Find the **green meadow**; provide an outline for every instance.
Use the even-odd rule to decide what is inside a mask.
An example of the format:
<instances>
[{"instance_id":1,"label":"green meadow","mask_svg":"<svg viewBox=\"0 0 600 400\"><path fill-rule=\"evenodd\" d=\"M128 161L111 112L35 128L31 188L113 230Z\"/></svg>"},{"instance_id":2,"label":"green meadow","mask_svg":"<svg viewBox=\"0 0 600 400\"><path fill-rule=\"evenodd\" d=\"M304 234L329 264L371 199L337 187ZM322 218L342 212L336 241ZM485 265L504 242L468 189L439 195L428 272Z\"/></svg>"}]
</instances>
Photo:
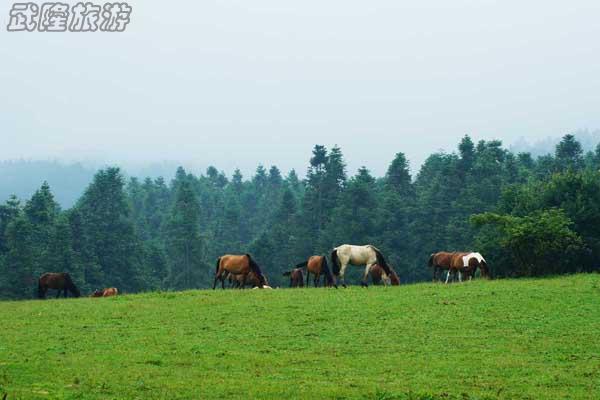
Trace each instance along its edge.
<instances>
[{"instance_id":1,"label":"green meadow","mask_svg":"<svg viewBox=\"0 0 600 400\"><path fill-rule=\"evenodd\" d=\"M325 289L160 292L101 299L90 298L0 303L0 400L6 392L8 399L208 399L213 398L404 399L600 399L600 274L538 279L478 281L450 285L422 284L388 287Z\"/></svg>"}]
</instances>

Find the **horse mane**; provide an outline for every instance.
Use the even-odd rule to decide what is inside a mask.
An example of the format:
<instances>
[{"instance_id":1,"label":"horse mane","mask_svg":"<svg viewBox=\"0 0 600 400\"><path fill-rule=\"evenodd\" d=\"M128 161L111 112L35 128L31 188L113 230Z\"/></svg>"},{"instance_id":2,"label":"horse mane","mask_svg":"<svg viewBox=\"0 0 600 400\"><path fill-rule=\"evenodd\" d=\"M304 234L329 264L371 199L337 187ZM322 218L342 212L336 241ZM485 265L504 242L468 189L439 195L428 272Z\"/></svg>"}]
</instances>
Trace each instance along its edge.
<instances>
[{"instance_id":1,"label":"horse mane","mask_svg":"<svg viewBox=\"0 0 600 400\"><path fill-rule=\"evenodd\" d=\"M283 274L281 275L286 276L290 276L293 270L291 270L287 271L283 272Z\"/></svg>"},{"instance_id":2,"label":"horse mane","mask_svg":"<svg viewBox=\"0 0 600 400\"><path fill-rule=\"evenodd\" d=\"M331 258L333 266L333 274L337 276L339 275L340 269L340 263L337 254L337 248L334 248L331 254Z\"/></svg>"},{"instance_id":3,"label":"horse mane","mask_svg":"<svg viewBox=\"0 0 600 400\"><path fill-rule=\"evenodd\" d=\"M81 294L79 290L74 283L69 273L63 273L64 278L65 280L66 288L72 292L78 298Z\"/></svg>"},{"instance_id":4,"label":"horse mane","mask_svg":"<svg viewBox=\"0 0 600 400\"><path fill-rule=\"evenodd\" d=\"M250 269L254 272L261 283L265 282L265 278L259 266L251 256L250 254L246 254L247 258L248 257Z\"/></svg>"}]
</instances>

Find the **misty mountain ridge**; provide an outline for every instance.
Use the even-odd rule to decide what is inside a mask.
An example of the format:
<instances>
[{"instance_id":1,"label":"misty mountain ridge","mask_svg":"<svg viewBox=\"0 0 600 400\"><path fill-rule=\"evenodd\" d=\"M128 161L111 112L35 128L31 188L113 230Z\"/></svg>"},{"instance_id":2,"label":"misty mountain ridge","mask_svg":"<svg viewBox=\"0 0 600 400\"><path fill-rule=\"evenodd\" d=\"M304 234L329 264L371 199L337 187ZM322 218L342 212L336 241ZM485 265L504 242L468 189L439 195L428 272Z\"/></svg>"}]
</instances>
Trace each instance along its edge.
<instances>
[{"instance_id":1,"label":"misty mountain ridge","mask_svg":"<svg viewBox=\"0 0 600 400\"><path fill-rule=\"evenodd\" d=\"M58 203L65 209L72 207L90 183L95 173L108 165L120 165L125 177L136 177L140 179L162 177L168 182L173 178L178 167L182 166L189 172L197 175L204 174L209 165L203 165L199 162L182 162L172 161L150 162L143 164L121 163L106 163L90 161L72 162L67 162L59 160L14 160L0 161L0 203L5 202L12 194L23 201L28 200L44 181L48 182ZM561 137L549 137L531 143L523 137L506 148L514 153L530 153L534 157L554 153L556 145L560 142ZM576 138L581 144L584 151L593 151L600 142L600 130L580 130L573 133ZM297 166L296 171L300 177L304 177L304 166ZM257 160L256 164L264 164L266 160ZM421 166L414 166L415 172ZM221 168L216 164L217 169Z\"/></svg>"}]
</instances>

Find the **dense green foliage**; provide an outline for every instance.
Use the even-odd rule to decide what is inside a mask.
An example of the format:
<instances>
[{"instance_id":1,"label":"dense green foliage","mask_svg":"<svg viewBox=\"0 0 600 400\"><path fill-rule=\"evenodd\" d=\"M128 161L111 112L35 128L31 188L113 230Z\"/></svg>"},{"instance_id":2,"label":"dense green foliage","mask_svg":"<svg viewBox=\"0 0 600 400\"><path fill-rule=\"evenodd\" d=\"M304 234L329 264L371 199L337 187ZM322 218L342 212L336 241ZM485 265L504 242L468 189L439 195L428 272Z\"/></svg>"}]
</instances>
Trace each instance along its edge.
<instances>
[{"instance_id":1,"label":"dense green foliage","mask_svg":"<svg viewBox=\"0 0 600 400\"><path fill-rule=\"evenodd\" d=\"M549 279L475 281L461 285L420 284L396 287L350 288L343 290L326 289L159 292L101 299L0 302L3 327L0 331L0 397L7 392L9 399L158 399L261 398L443 400L488 399L600 399L600 344L599 275L591 274Z\"/></svg>"},{"instance_id":2,"label":"dense green foliage","mask_svg":"<svg viewBox=\"0 0 600 400\"><path fill-rule=\"evenodd\" d=\"M126 181L117 167L100 170L77 203L69 210L61 210L46 182L25 204L13 197L0 208L0 296L10 298L32 298L37 277L44 271L69 271L85 294L97 287L116 286L125 292L206 287L210 284L216 258L221 254L250 252L266 272L272 285L285 285L282 272L313 254L329 254L331 248L342 243L375 244L386 254L404 282L422 281L431 277L426 265L430 253L442 250L478 250L486 256L495 276L529 276L597 270L600 264L600 147L586 154L572 135L567 135L556 147L555 154L534 158L528 153L512 154L497 140L474 142L465 135L454 154L436 153L428 157L415 177L411 176L405 156L398 152L384 177L376 178L364 166L353 176L348 176L341 148L315 145L304 181L292 170L285 177L276 166L259 166L251 179L244 179L238 169L230 178L212 166L202 176L194 176L180 167L170 183L161 178Z\"/></svg>"}]
</instances>

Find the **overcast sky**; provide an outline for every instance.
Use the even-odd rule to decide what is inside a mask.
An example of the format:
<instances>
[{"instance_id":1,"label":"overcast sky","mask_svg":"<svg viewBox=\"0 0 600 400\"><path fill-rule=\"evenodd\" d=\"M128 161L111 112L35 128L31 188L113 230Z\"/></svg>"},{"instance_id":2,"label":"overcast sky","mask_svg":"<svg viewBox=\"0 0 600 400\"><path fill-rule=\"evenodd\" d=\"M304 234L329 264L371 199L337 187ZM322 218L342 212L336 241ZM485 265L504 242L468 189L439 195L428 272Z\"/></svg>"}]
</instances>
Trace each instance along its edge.
<instances>
[{"instance_id":1,"label":"overcast sky","mask_svg":"<svg viewBox=\"0 0 600 400\"><path fill-rule=\"evenodd\" d=\"M286 2L279 0L129 1L134 10L126 33L6 33L11 0L2 0L0 42L0 158L87 160L124 163L145 163L170 160L202 166L213 164L229 173L236 166L248 173L258 162L304 173L313 144L341 145L352 173L361 165L367 165L376 175L382 175L396 152L404 151L416 168L429 153L440 149L451 150L466 132L477 139L498 138L509 144L524 136L532 141L549 136L559 136L575 130L600 128L600 1L419 1L309 0Z\"/></svg>"}]
</instances>

